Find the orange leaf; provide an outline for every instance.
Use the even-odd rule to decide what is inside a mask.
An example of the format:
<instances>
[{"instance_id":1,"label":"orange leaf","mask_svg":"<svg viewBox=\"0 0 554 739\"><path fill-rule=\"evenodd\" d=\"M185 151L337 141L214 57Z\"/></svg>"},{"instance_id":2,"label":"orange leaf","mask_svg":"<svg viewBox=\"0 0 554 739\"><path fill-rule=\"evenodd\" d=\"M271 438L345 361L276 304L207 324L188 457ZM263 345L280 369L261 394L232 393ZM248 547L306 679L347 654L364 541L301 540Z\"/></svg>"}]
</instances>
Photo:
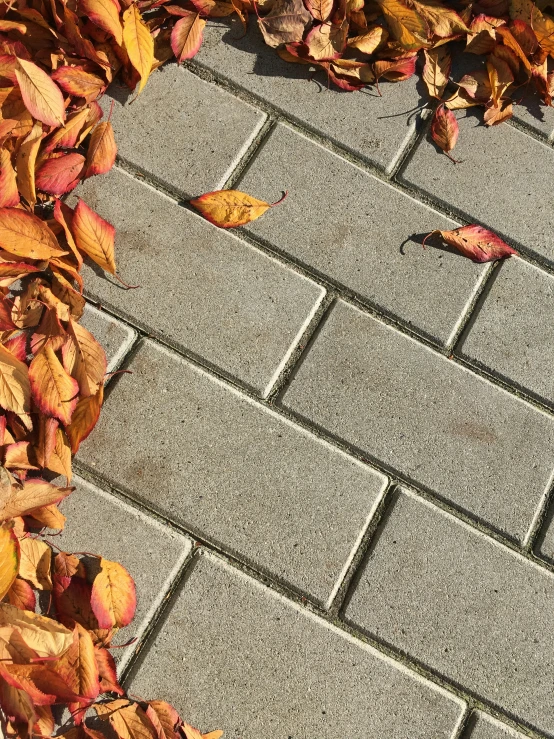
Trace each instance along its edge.
<instances>
[{"instance_id":1,"label":"orange leaf","mask_svg":"<svg viewBox=\"0 0 554 739\"><path fill-rule=\"evenodd\" d=\"M71 424L65 428L71 447L71 451L76 454L82 441L84 441L92 431L98 420L103 400L103 392L104 388L102 384L95 395L80 399L73 414Z\"/></svg>"},{"instance_id":2,"label":"orange leaf","mask_svg":"<svg viewBox=\"0 0 554 739\"><path fill-rule=\"evenodd\" d=\"M440 46L429 50L424 50L425 62L423 73L423 79L431 96L440 100L448 83L452 64L450 53L446 46Z\"/></svg>"},{"instance_id":3,"label":"orange leaf","mask_svg":"<svg viewBox=\"0 0 554 739\"><path fill-rule=\"evenodd\" d=\"M0 208L0 245L6 251L17 256L39 260L47 260L54 256L60 256L62 253L54 235L45 223L36 216L19 209L11 208Z\"/></svg>"},{"instance_id":4,"label":"orange leaf","mask_svg":"<svg viewBox=\"0 0 554 739\"><path fill-rule=\"evenodd\" d=\"M140 77L139 94L144 87L151 71L154 58L154 43L152 37L148 28L144 22L140 13L135 3L132 3L123 14L123 42L130 61Z\"/></svg>"},{"instance_id":5,"label":"orange leaf","mask_svg":"<svg viewBox=\"0 0 554 739\"><path fill-rule=\"evenodd\" d=\"M28 581L35 587L40 590L52 590L52 583L50 575L52 550L45 542L35 538L28 537L20 540L20 548L21 552L19 576Z\"/></svg>"},{"instance_id":6,"label":"orange leaf","mask_svg":"<svg viewBox=\"0 0 554 739\"><path fill-rule=\"evenodd\" d=\"M158 723L162 730L164 739L177 739L177 729L181 721L180 717L175 708L165 701L159 700L149 701L146 713L154 724ZM155 713L155 718L151 715Z\"/></svg>"},{"instance_id":7,"label":"orange leaf","mask_svg":"<svg viewBox=\"0 0 554 739\"><path fill-rule=\"evenodd\" d=\"M374 53L378 47L386 41L388 37L388 32L382 26L376 26L362 35L349 39L347 46L356 49L364 54L370 55Z\"/></svg>"},{"instance_id":8,"label":"orange leaf","mask_svg":"<svg viewBox=\"0 0 554 739\"><path fill-rule=\"evenodd\" d=\"M20 549L18 541L11 526L3 523L0 527L0 600L2 600L12 586L18 573L20 558Z\"/></svg>"},{"instance_id":9,"label":"orange leaf","mask_svg":"<svg viewBox=\"0 0 554 739\"><path fill-rule=\"evenodd\" d=\"M72 632L55 620L36 614L30 611L22 611L10 604L0 601L0 627L7 626L18 629L28 647L32 649L41 657L60 657L72 643Z\"/></svg>"},{"instance_id":10,"label":"orange leaf","mask_svg":"<svg viewBox=\"0 0 554 739\"><path fill-rule=\"evenodd\" d=\"M431 135L436 144L440 147L453 162L457 162L448 153L455 147L459 133L459 127L455 115L441 103L435 112L431 127Z\"/></svg>"},{"instance_id":11,"label":"orange leaf","mask_svg":"<svg viewBox=\"0 0 554 739\"><path fill-rule=\"evenodd\" d=\"M33 478L26 481L20 486L14 485L11 491L0 490L0 520L6 520L17 516L32 515L35 510L60 501L72 492L73 488L61 488L40 478Z\"/></svg>"},{"instance_id":12,"label":"orange leaf","mask_svg":"<svg viewBox=\"0 0 554 739\"><path fill-rule=\"evenodd\" d=\"M44 153L48 153L58 147L63 148L72 148L76 146L81 132L86 124L91 111L87 108L83 108L70 116L67 120L65 126L56 130L50 135L45 143L44 149Z\"/></svg>"},{"instance_id":13,"label":"orange leaf","mask_svg":"<svg viewBox=\"0 0 554 739\"><path fill-rule=\"evenodd\" d=\"M60 196L69 192L77 186L81 177L84 167L85 161L85 157L78 153L74 152L46 160L42 165L36 174L36 187L44 192L55 195Z\"/></svg>"},{"instance_id":14,"label":"orange leaf","mask_svg":"<svg viewBox=\"0 0 554 739\"><path fill-rule=\"evenodd\" d=\"M0 346L0 406L6 410L19 414L28 413L30 410L30 385L27 365L20 361L10 352L2 346Z\"/></svg>"},{"instance_id":15,"label":"orange leaf","mask_svg":"<svg viewBox=\"0 0 554 739\"><path fill-rule=\"evenodd\" d=\"M68 329L70 340L66 342L62 352L63 362L66 371L79 382L81 397L86 397L96 394L101 384L103 384L107 368L107 362L104 350L91 333L78 323L70 319Z\"/></svg>"},{"instance_id":16,"label":"orange leaf","mask_svg":"<svg viewBox=\"0 0 554 739\"><path fill-rule=\"evenodd\" d=\"M100 571L93 580L91 602L92 609L98 621L99 627L103 629L110 629L115 626L120 627L128 625L133 618L136 606L135 584L132 578L125 568L119 563L100 558Z\"/></svg>"},{"instance_id":17,"label":"orange leaf","mask_svg":"<svg viewBox=\"0 0 554 739\"><path fill-rule=\"evenodd\" d=\"M201 45L203 37L203 32L206 22L198 13L188 11L184 11L186 14L177 21L174 26L171 35L171 47L179 63L185 60L194 57Z\"/></svg>"},{"instance_id":18,"label":"orange leaf","mask_svg":"<svg viewBox=\"0 0 554 739\"><path fill-rule=\"evenodd\" d=\"M56 417L65 425L70 424L72 414L78 402L79 387L77 382L66 372L51 346L47 343L31 362L29 369L29 377L33 398L38 408L46 415Z\"/></svg>"},{"instance_id":19,"label":"orange leaf","mask_svg":"<svg viewBox=\"0 0 554 739\"><path fill-rule=\"evenodd\" d=\"M7 594L7 597L10 604L22 610L34 611L36 607L36 600L35 593L31 586L25 581L19 578L16 578Z\"/></svg>"},{"instance_id":20,"label":"orange leaf","mask_svg":"<svg viewBox=\"0 0 554 739\"><path fill-rule=\"evenodd\" d=\"M83 97L87 101L96 99L106 87L106 82L96 75L88 73L81 68L73 66L65 65L55 70L52 74L52 78L63 90L71 95L78 97Z\"/></svg>"},{"instance_id":21,"label":"orange leaf","mask_svg":"<svg viewBox=\"0 0 554 739\"><path fill-rule=\"evenodd\" d=\"M65 525L66 517L61 512L56 505L52 505L48 506L45 506L33 511L32 515L32 519L45 527L55 530L62 530Z\"/></svg>"},{"instance_id":22,"label":"orange leaf","mask_svg":"<svg viewBox=\"0 0 554 739\"><path fill-rule=\"evenodd\" d=\"M109 273L115 274L116 270L114 255L114 248L115 228L97 214L80 199L73 213L72 228L76 243L78 248Z\"/></svg>"},{"instance_id":23,"label":"orange leaf","mask_svg":"<svg viewBox=\"0 0 554 739\"><path fill-rule=\"evenodd\" d=\"M3 665L0 661L0 675L10 686L23 690L29 694L34 704L38 706L51 705L60 702L72 702L79 698L66 684L62 678L52 668L37 664L19 664Z\"/></svg>"},{"instance_id":24,"label":"orange leaf","mask_svg":"<svg viewBox=\"0 0 554 739\"><path fill-rule=\"evenodd\" d=\"M493 232L479 225L469 225L449 231L436 230L426 236L423 243L431 236L437 234L447 243L475 262L487 262L517 254L517 252Z\"/></svg>"},{"instance_id":25,"label":"orange leaf","mask_svg":"<svg viewBox=\"0 0 554 739\"><path fill-rule=\"evenodd\" d=\"M324 22L328 20L333 9L334 4L334 0L306 0L306 6L308 10L315 19Z\"/></svg>"},{"instance_id":26,"label":"orange leaf","mask_svg":"<svg viewBox=\"0 0 554 739\"><path fill-rule=\"evenodd\" d=\"M17 183L19 191L29 205L34 205L36 201L35 176L35 165L37 156L43 136L42 125L38 120L34 124L31 130L19 147L16 159L17 175Z\"/></svg>"},{"instance_id":27,"label":"orange leaf","mask_svg":"<svg viewBox=\"0 0 554 739\"><path fill-rule=\"evenodd\" d=\"M154 728L142 708L136 704L131 704L109 714L109 721L112 727L115 731L119 739L158 739Z\"/></svg>"},{"instance_id":28,"label":"orange leaf","mask_svg":"<svg viewBox=\"0 0 554 739\"><path fill-rule=\"evenodd\" d=\"M190 200L190 204L197 210L211 223L222 228L231 228L240 226L255 220L265 213L268 209L277 205L283 201L286 196L286 191L281 199L272 204L257 199L238 190L220 190L207 193L195 199Z\"/></svg>"},{"instance_id":29,"label":"orange leaf","mask_svg":"<svg viewBox=\"0 0 554 739\"><path fill-rule=\"evenodd\" d=\"M29 274L39 272L41 271L39 267L27 263L9 262L0 263L0 286L4 287L8 287L16 281Z\"/></svg>"},{"instance_id":30,"label":"orange leaf","mask_svg":"<svg viewBox=\"0 0 554 739\"><path fill-rule=\"evenodd\" d=\"M109 171L113 166L115 162L117 151L117 147L114 136L113 128L110 121L98 123L91 135L86 161L85 177L103 174Z\"/></svg>"},{"instance_id":31,"label":"orange leaf","mask_svg":"<svg viewBox=\"0 0 554 739\"><path fill-rule=\"evenodd\" d=\"M25 105L33 117L45 124L51 126L58 126L63 125L65 118L65 109L62 93L46 72L32 62L18 57L15 72Z\"/></svg>"},{"instance_id":32,"label":"orange leaf","mask_svg":"<svg viewBox=\"0 0 554 739\"><path fill-rule=\"evenodd\" d=\"M123 46L123 34L120 20L118 7L114 0L79 0L79 9L95 24L111 35L119 46Z\"/></svg>"},{"instance_id":33,"label":"orange leaf","mask_svg":"<svg viewBox=\"0 0 554 739\"><path fill-rule=\"evenodd\" d=\"M11 154L5 149L0 149L0 207L12 207L18 205L20 200L17 185L16 174L11 161Z\"/></svg>"},{"instance_id":34,"label":"orange leaf","mask_svg":"<svg viewBox=\"0 0 554 739\"><path fill-rule=\"evenodd\" d=\"M93 641L88 631L77 623L73 632L73 643L61 658L54 665L55 670L64 680L72 691L88 701L92 701L96 699L100 691L99 674Z\"/></svg>"},{"instance_id":35,"label":"orange leaf","mask_svg":"<svg viewBox=\"0 0 554 739\"><path fill-rule=\"evenodd\" d=\"M384 60L380 61L376 61L373 65L376 81L383 77L392 82L396 82L403 81L409 78L415 73L417 57L414 53L410 55L393 61Z\"/></svg>"}]
</instances>

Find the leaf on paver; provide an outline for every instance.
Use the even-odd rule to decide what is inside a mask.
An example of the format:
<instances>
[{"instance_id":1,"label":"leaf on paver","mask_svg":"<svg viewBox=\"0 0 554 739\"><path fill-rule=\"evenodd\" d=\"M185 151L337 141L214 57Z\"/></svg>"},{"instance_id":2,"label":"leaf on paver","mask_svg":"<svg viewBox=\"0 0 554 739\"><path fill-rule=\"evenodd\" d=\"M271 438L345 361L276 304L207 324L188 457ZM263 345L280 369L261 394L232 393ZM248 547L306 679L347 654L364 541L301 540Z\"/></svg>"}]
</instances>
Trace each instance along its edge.
<instances>
[{"instance_id":1,"label":"leaf on paver","mask_svg":"<svg viewBox=\"0 0 554 739\"><path fill-rule=\"evenodd\" d=\"M508 257L512 255L517 255L517 251L504 242L496 233L478 225L469 225L449 231L436 230L427 235L424 240L423 245L432 236L439 235L444 242L457 249L460 253L476 262L487 262Z\"/></svg>"},{"instance_id":2,"label":"leaf on paver","mask_svg":"<svg viewBox=\"0 0 554 739\"><path fill-rule=\"evenodd\" d=\"M116 270L114 251L115 228L97 214L83 201L80 199L73 214L71 229L78 249L88 256L101 267L111 274L115 274Z\"/></svg>"},{"instance_id":3,"label":"leaf on paver","mask_svg":"<svg viewBox=\"0 0 554 739\"><path fill-rule=\"evenodd\" d=\"M453 112L444 105L440 104L436 110L431 125L431 135L433 140L445 153L452 162L459 163L450 154L457 142L459 133L458 123Z\"/></svg>"},{"instance_id":4,"label":"leaf on paver","mask_svg":"<svg viewBox=\"0 0 554 739\"><path fill-rule=\"evenodd\" d=\"M94 580L92 587L91 605L100 627L104 629L118 628L128 625L133 618L136 606L136 598L134 582L126 569L118 563L102 558L100 562L100 571Z\"/></svg>"},{"instance_id":5,"label":"leaf on paver","mask_svg":"<svg viewBox=\"0 0 554 739\"><path fill-rule=\"evenodd\" d=\"M171 33L171 47L175 56L179 62L192 58L198 51L201 45L203 36L203 31L206 24L206 20L200 17L200 14L192 11L183 11L183 14L175 24Z\"/></svg>"},{"instance_id":6,"label":"leaf on paver","mask_svg":"<svg viewBox=\"0 0 554 739\"><path fill-rule=\"evenodd\" d=\"M277 201L272 204L257 199L245 193L235 190L220 190L207 193L188 202L197 210L211 223L222 228L234 228L248 223L255 220L265 213L268 209L280 204L285 199L287 192Z\"/></svg>"}]
</instances>

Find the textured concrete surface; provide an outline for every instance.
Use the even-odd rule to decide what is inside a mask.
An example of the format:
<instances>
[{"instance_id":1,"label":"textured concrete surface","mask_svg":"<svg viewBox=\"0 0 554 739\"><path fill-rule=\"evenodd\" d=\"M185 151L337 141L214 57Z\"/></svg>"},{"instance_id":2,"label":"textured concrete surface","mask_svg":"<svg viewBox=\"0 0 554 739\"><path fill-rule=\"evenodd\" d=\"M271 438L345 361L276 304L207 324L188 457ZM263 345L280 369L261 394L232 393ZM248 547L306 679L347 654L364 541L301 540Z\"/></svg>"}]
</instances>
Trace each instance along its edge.
<instances>
[{"instance_id":1,"label":"textured concrete surface","mask_svg":"<svg viewBox=\"0 0 554 739\"><path fill-rule=\"evenodd\" d=\"M346 608L346 618L386 643L393 645L457 683L462 683L473 692L550 734L554 733L554 706L551 699L551 685L554 678L554 614L551 607L554 596L554 576L417 497L400 493L395 497L383 527L374 539L369 557L361 570L356 590ZM535 670L540 661L540 674Z\"/></svg>"},{"instance_id":2,"label":"textured concrete surface","mask_svg":"<svg viewBox=\"0 0 554 739\"><path fill-rule=\"evenodd\" d=\"M306 67L285 62L266 46L256 25L252 23L249 33L244 35L239 23L212 21L205 30L203 44L195 62L264 101L268 102L290 117L334 142L351 150L380 168L391 171L413 138L423 101L413 78L403 85L388 83L382 84L383 98L374 89L352 96L328 87L327 79L320 74L310 81Z\"/></svg>"},{"instance_id":3,"label":"textured concrete surface","mask_svg":"<svg viewBox=\"0 0 554 739\"><path fill-rule=\"evenodd\" d=\"M462 712L462 705L446 693L402 670L376 652L281 598L256 582L208 556L201 556L189 575L155 643L130 684L133 692L143 694L147 691L165 695L205 729L224 725L227 736L251 739L262 737L301 737L305 739L333 739L340 735L355 739L450 739Z\"/></svg>"},{"instance_id":4,"label":"textured concrete surface","mask_svg":"<svg viewBox=\"0 0 554 739\"><path fill-rule=\"evenodd\" d=\"M263 113L224 91L206 83L175 64L169 64L154 75L138 98L124 87L113 85L103 100L103 107L107 115L113 103L112 121L117 142L119 156L144 172L152 175L168 187L174 188L185 196L190 197L221 188L263 124L265 117Z\"/></svg>"},{"instance_id":5,"label":"textured concrete surface","mask_svg":"<svg viewBox=\"0 0 554 739\"><path fill-rule=\"evenodd\" d=\"M461 160L461 165L454 165L443 156L436 156L437 149L429 137L420 143L401 176L401 181L438 199L447 207L453 207L471 221L476 220L524 247L526 251L554 263L554 210L547 204L551 196L547 184L554 175L554 152L552 148L509 125L486 128L480 124L475 114L470 110L457 114L460 129L459 142L456 148L456 157Z\"/></svg>"},{"instance_id":6,"label":"textured concrete surface","mask_svg":"<svg viewBox=\"0 0 554 739\"><path fill-rule=\"evenodd\" d=\"M470 727L467 734L467 739L524 739L524 735L514 730L491 717L481 712L475 712L470 721Z\"/></svg>"},{"instance_id":7,"label":"textured concrete surface","mask_svg":"<svg viewBox=\"0 0 554 739\"><path fill-rule=\"evenodd\" d=\"M175 580L191 548L190 540L103 490L76 476L71 483L77 490L59 506L67 519L66 529L54 540L60 548L69 552L90 552L121 563L130 573L135 581L137 593L137 608L134 621L118 633L115 643L123 644L134 638L140 640L144 631L152 619ZM139 645L135 643L124 649L113 650L113 655L121 670Z\"/></svg>"},{"instance_id":8,"label":"textured concrete surface","mask_svg":"<svg viewBox=\"0 0 554 739\"><path fill-rule=\"evenodd\" d=\"M524 540L549 481L553 466L551 451L554 440L553 419L375 319L344 303L337 303L282 398L283 405L357 447L416 483L428 487L438 495L513 537Z\"/></svg>"},{"instance_id":9,"label":"textured concrete surface","mask_svg":"<svg viewBox=\"0 0 554 739\"><path fill-rule=\"evenodd\" d=\"M163 195L145 186L121 170L115 169L101 181L97 178L88 179L76 194L117 227L116 247L119 272L128 283L141 286L134 290L124 290L116 280L90 267L83 271L89 297L127 318L143 329L207 361L262 393L272 384L274 377L288 357L324 294L321 288L227 232L219 230Z\"/></svg>"},{"instance_id":10,"label":"textured concrete surface","mask_svg":"<svg viewBox=\"0 0 554 739\"><path fill-rule=\"evenodd\" d=\"M493 372L550 402L554 402L554 374L551 370L554 351L554 278L541 270L518 259L512 259L502 264L487 287L486 297L481 308L474 314L469 331L460 344L457 352Z\"/></svg>"},{"instance_id":11,"label":"textured concrete surface","mask_svg":"<svg viewBox=\"0 0 554 739\"><path fill-rule=\"evenodd\" d=\"M111 278L85 267L88 307L84 322L106 347L112 364L133 371L111 379L100 424L78 454L79 469L98 489L79 481L79 491L63 505L81 524L74 542L70 522L63 546L120 558L137 578L140 615L121 640L137 634L140 642L122 655L133 694L173 700L187 719L206 731L221 727L226 737L286 739L554 739L554 494L554 419L552 374L554 249L552 196L554 111L516 106L516 122L486 130L471 111L461 114L456 166L417 132L422 98L414 81L349 94L326 89L326 80L300 65L287 64L260 42L254 19L245 38L239 25L211 19L201 52L192 62L155 73L141 96L129 107L115 88L113 118L122 159L110 176L89 179L77 193L117 227L116 252L121 278L142 288L126 291ZM273 202L287 188L289 198L242 231L218 231L192 212L183 198L226 183ZM520 247L521 257L492 267L475 265L444 247L421 248L423 234L455 223L483 222ZM192 541L204 552L182 562Z\"/></svg>"},{"instance_id":12,"label":"textured concrete surface","mask_svg":"<svg viewBox=\"0 0 554 739\"><path fill-rule=\"evenodd\" d=\"M282 124L269 137L239 184L244 191L257 193L271 202L278 199L280 187L290 190L290 195L281 205L248 226L248 230L322 275L328 276L366 300L441 343L445 343L455 330L487 266L474 264L454 253L437 249L422 250L422 237L437 227L443 230L455 228L456 224L305 138Z\"/></svg>"},{"instance_id":13,"label":"textured concrete surface","mask_svg":"<svg viewBox=\"0 0 554 739\"><path fill-rule=\"evenodd\" d=\"M334 593L366 527L386 480L360 463L244 398L174 355L146 341L128 367L133 374L120 377L106 402L105 411L93 435L83 445L78 460L114 485L143 500L174 521L269 572L320 601L325 603Z\"/></svg>"}]
</instances>

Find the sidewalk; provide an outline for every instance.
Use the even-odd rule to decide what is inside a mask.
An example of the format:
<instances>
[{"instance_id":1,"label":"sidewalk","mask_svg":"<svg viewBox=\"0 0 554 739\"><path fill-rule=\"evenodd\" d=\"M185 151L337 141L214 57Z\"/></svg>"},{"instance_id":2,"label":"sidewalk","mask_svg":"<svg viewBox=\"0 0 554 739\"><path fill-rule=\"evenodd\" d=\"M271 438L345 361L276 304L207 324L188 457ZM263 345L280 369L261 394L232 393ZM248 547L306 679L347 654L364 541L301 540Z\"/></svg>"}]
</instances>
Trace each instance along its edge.
<instances>
[{"instance_id":1,"label":"sidewalk","mask_svg":"<svg viewBox=\"0 0 554 739\"><path fill-rule=\"evenodd\" d=\"M59 540L65 550L94 550L122 562L136 579L139 602L136 622L120 636L139 640L116 654L129 691L136 695L171 700L187 720L205 731L222 728L227 739L503 739L510 737L554 737L554 526L549 506L554 460L554 199L554 109L537 118L522 106L515 121L487 130L470 111L461 119L455 166L428 141L417 82L382 85L382 92L339 93L305 77L305 67L285 63L261 42L254 26L242 40L238 26L209 23L204 46L187 69L170 65L153 75L142 95L129 107L122 90L114 90L113 121L121 160L108 176L86 180L76 193L117 228L117 262L122 279L142 289L126 291L115 281L86 267L89 305L85 324L109 350L111 365L133 371L111 379L101 421L77 457L78 491L62 505L73 523ZM289 189L285 202L242 230L217 230L188 208L186 199L221 187L235 187L272 202ZM448 250L421 246L423 234L468 222L482 222L510 242L522 255L494 265L477 265Z\"/></svg>"}]
</instances>

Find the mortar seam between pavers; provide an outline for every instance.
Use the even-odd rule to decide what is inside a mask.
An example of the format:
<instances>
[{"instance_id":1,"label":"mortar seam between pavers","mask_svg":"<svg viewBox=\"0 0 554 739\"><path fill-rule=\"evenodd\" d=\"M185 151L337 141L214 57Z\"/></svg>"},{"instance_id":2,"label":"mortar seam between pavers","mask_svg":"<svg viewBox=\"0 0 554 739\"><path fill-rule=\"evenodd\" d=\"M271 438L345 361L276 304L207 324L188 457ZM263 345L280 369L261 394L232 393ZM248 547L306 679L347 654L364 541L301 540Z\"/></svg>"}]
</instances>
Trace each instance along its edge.
<instances>
[{"instance_id":1,"label":"mortar seam between pavers","mask_svg":"<svg viewBox=\"0 0 554 739\"><path fill-rule=\"evenodd\" d=\"M331 278L291 259L290 255L241 229L237 229L237 234L230 234L242 244L248 245L251 249L263 253L277 263L314 284L325 289L339 292L342 300L367 314L375 317L386 324L442 355L446 354L449 349L423 331L417 331L406 322ZM109 313L147 335L155 336L159 342L168 346L185 356L189 356L198 362L203 362L215 372L219 372L245 389L259 396L260 390L199 355L158 332L127 313L123 312L116 306L110 304ZM523 386L519 386L511 380L506 382L503 377L454 353L451 358L456 364L472 371L475 375L487 380L497 387L545 412L554 416L554 403L549 403ZM139 179L142 184L151 188L196 217L201 218L191 207L155 187L151 182L143 182ZM105 305L86 289L85 294L93 305ZM135 177L132 170L120 167L129 177ZM466 322L471 319L472 313L465 316ZM528 263L523 257L522 262Z\"/></svg>"},{"instance_id":2,"label":"mortar seam between pavers","mask_svg":"<svg viewBox=\"0 0 554 739\"><path fill-rule=\"evenodd\" d=\"M225 184L239 165L242 160L248 153L253 146L256 146L257 139L266 125L266 124L270 122L267 114L257 109L256 112L260 113L261 119L244 142L225 172L220 179L214 188L214 190L225 189Z\"/></svg>"},{"instance_id":3,"label":"mortar seam between pavers","mask_svg":"<svg viewBox=\"0 0 554 739\"><path fill-rule=\"evenodd\" d=\"M448 339L445 343L445 349L448 353L452 354L459 338L468 324L471 318L479 312L480 298L483 294L489 282L498 262L490 263L481 273L474 286L473 290L466 303Z\"/></svg>"},{"instance_id":4,"label":"mortar seam between pavers","mask_svg":"<svg viewBox=\"0 0 554 739\"><path fill-rule=\"evenodd\" d=\"M132 358L144 340L147 339L164 351L174 356L208 378L213 380L239 397L247 400L253 405L271 412L297 429L301 429L362 465L396 481L400 484L411 487L428 496L440 506L452 511L454 515L468 522L492 538L498 537L499 541L510 546L518 546L516 537L503 532L480 518L446 500L437 492L425 486L420 482L378 459L367 451L353 444L298 412L274 403L247 391L234 380L227 377L216 368L212 368L192 357L166 344L149 334L139 331L139 336L132 349L126 356L126 362ZM303 351L298 361L303 361L310 345L321 329L329 313L329 308L314 330L307 346ZM537 556L539 564L550 571L554 571L554 563L545 558ZM465 368L468 373L477 377L470 368ZM520 398L519 399L534 409L532 404ZM504 391L511 397L518 397L506 390ZM296 364L290 371L292 375L297 368ZM535 558L535 554L529 551L529 557ZM496 387L485 378L480 379ZM544 415L551 416L546 411L542 411ZM278 392L285 392L285 387Z\"/></svg>"},{"instance_id":5,"label":"mortar seam between pavers","mask_svg":"<svg viewBox=\"0 0 554 739\"><path fill-rule=\"evenodd\" d=\"M95 305L88 303L89 310L103 318L108 315L115 321L122 324L127 330L129 335L127 337L120 345L107 366L107 374L110 374L117 370L118 368L124 360L126 355L131 349L138 337L137 331L133 327L126 323L124 324L120 321L112 316L98 309Z\"/></svg>"},{"instance_id":6,"label":"mortar seam between pavers","mask_svg":"<svg viewBox=\"0 0 554 739\"><path fill-rule=\"evenodd\" d=\"M506 723L511 721L521 730L528 731L530 727L513 718L502 709L471 693L462 686L452 682L447 678L392 645L380 641L373 636L344 620L325 611L320 604L306 598L298 591L284 585L273 575L269 575L205 540L200 537L200 542L195 542L225 561L236 570L243 572L252 579L261 583L286 600L292 601L300 610L304 609L318 616L323 620L334 625L339 631L349 634L357 640L369 644L376 650L427 680L462 699L471 707L480 707L489 714L499 714ZM183 526L164 518L160 513L141 501L120 490L105 478L99 478L99 484L109 487L115 497L123 500L133 507L139 507L147 510L149 515L162 520L169 527L185 533L187 537L196 540L195 534L185 530ZM87 479L86 474L92 475L94 485L98 479L94 470L77 464L81 478ZM166 602L172 598L176 589L181 587L188 571L185 566L183 575L175 581L171 592L167 596ZM149 629L149 632L142 641L138 655L142 654L149 648L147 643L154 629ZM401 481L393 480L390 485L406 487ZM534 738L542 739L543 735L532 729ZM194 547L190 554L189 563L194 556L196 550ZM135 652L129 671L133 669L136 656ZM157 619L156 626L164 617L165 609L163 614Z\"/></svg>"},{"instance_id":7,"label":"mortar seam between pavers","mask_svg":"<svg viewBox=\"0 0 554 739\"><path fill-rule=\"evenodd\" d=\"M263 98L255 95L219 73L196 62L189 61L185 65L187 69L209 83L221 86L239 99L259 108L279 121L286 123L289 127L300 132L311 141L336 154L349 163L356 166L402 193L411 197L419 203L430 207L451 220L461 220L463 224L476 223L487 227L485 223L476 219L455 206L415 186L397 180L398 175L409 162L417 149L423 137L419 138L406 150L393 175L386 177L384 170L348 147L312 128L305 122L295 118ZM510 244L524 251L520 255L524 260L554 275L554 257L549 259L533 251L524 244L516 241L509 235L502 235ZM554 146L549 146L547 141L530 135L527 131L514 126L521 133L552 150ZM430 120L424 120L425 128L430 124Z\"/></svg>"},{"instance_id":8,"label":"mortar seam between pavers","mask_svg":"<svg viewBox=\"0 0 554 739\"><path fill-rule=\"evenodd\" d=\"M499 720L492 716L485 714L487 719L495 726L500 729L508 729L509 736L515 739L519 739L519 735L511 728L513 727L503 725ZM473 729L477 718L477 713L484 713L486 712L475 710L472 717L473 719L474 725L469 727L469 728Z\"/></svg>"},{"instance_id":9,"label":"mortar seam between pavers","mask_svg":"<svg viewBox=\"0 0 554 739\"><path fill-rule=\"evenodd\" d=\"M264 112L265 120L263 125L260 129L240 158L235 161L234 166L229 168L226 174L226 178L223 178L218 189L232 189L236 181L248 164L257 154L258 150L262 148L277 124L276 120L268 114Z\"/></svg>"}]
</instances>

